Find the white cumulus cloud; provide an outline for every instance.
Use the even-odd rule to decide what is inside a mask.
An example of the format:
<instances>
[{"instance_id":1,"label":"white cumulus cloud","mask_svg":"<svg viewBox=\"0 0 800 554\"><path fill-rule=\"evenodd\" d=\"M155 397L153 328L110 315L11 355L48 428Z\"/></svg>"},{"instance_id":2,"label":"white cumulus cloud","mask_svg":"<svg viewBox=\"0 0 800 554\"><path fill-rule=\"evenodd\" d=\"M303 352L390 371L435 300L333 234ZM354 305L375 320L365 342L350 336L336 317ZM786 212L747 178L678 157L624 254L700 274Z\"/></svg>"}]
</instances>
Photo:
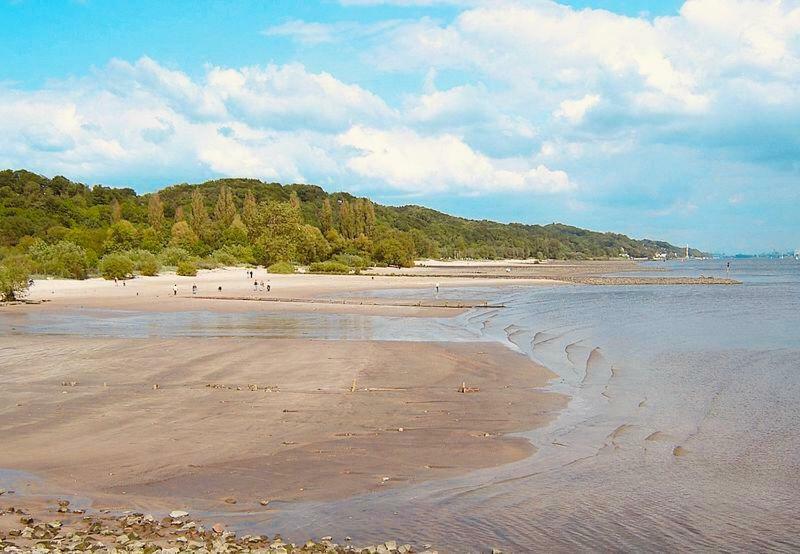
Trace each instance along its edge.
<instances>
[{"instance_id":1,"label":"white cumulus cloud","mask_svg":"<svg viewBox=\"0 0 800 554\"><path fill-rule=\"evenodd\" d=\"M357 154L349 159L348 166L357 173L369 178L379 179L398 189L415 194L437 193L468 194L511 191L543 193L557 193L571 190L575 187L565 172L551 170L543 165L535 165L530 161L517 159L505 160L493 159L475 151L458 137L448 134L432 136L422 136L409 129L383 130L356 126L339 136L340 143L356 150Z\"/></svg>"}]
</instances>

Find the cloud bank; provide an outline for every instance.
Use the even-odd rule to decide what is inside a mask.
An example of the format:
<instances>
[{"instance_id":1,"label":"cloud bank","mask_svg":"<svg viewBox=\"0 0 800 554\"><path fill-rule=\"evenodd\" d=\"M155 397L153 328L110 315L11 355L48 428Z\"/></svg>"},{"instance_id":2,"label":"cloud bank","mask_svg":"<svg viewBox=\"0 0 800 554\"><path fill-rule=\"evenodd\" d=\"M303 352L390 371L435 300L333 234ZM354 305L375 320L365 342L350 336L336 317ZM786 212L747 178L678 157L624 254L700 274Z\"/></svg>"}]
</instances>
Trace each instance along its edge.
<instances>
[{"instance_id":1,"label":"cloud bank","mask_svg":"<svg viewBox=\"0 0 800 554\"><path fill-rule=\"evenodd\" d=\"M32 90L0 83L0 165L112 182L237 175L284 181L307 181L385 195L409 196L521 194L524 199L547 196L556 207L579 206L583 214L615 202L643 213L699 217L712 204L739 211L766 195L782 202L797 201L800 163L800 2L796 0L687 0L677 15L645 19L597 9L576 9L548 0L469 2L343 0L352 17L334 22L291 20L263 29L263 41L292 45L292 59L243 67L208 66L198 75L147 57L131 60L111 60L79 77L52 81ZM376 17L383 3L409 7L418 18ZM445 20L418 15L427 5L447 4L455 15ZM301 64L307 53L317 67L347 67L348 79Z\"/></svg>"}]
</instances>

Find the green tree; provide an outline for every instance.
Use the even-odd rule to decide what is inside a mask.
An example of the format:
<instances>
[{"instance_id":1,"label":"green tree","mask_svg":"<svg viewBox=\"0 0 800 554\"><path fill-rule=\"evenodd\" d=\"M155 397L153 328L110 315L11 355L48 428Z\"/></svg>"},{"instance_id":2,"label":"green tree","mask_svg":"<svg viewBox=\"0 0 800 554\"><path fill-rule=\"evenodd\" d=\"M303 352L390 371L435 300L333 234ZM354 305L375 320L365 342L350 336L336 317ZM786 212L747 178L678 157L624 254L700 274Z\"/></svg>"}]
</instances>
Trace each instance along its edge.
<instances>
[{"instance_id":1,"label":"green tree","mask_svg":"<svg viewBox=\"0 0 800 554\"><path fill-rule=\"evenodd\" d=\"M349 201L345 199L340 201L339 210L339 231L345 238L350 239L355 238L354 229L354 222L353 213Z\"/></svg>"},{"instance_id":2,"label":"green tree","mask_svg":"<svg viewBox=\"0 0 800 554\"><path fill-rule=\"evenodd\" d=\"M216 223L223 229L227 228L232 224L234 219L237 215L237 212L232 192L225 185L221 185L214 211L214 218Z\"/></svg>"},{"instance_id":3,"label":"green tree","mask_svg":"<svg viewBox=\"0 0 800 554\"><path fill-rule=\"evenodd\" d=\"M22 256L5 257L0 263L0 300L5 301L15 301L24 294L28 287L29 277L31 268L29 260Z\"/></svg>"},{"instance_id":4,"label":"green tree","mask_svg":"<svg viewBox=\"0 0 800 554\"><path fill-rule=\"evenodd\" d=\"M331 206L330 199L326 197L323 201L320 216L320 223L322 232L326 234L333 229L333 211Z\"/></svg>"},{"instance_id":5,"label":"green tree","mask_svg":"<svg viewBox=\"0 0 800 554\"><path fill-rule=\"evenodd\" d=\"M120 220L110 226L107 232L107 237L104 243L104 251L111 252L129 250L138 247L139 243L139 239L137 231L134 225L130 222L126 220Z\"/></svg>"},{"instance_id":6,"label":"green tree","mask_svg":"<svg viewBox=\"0 0 800 554\"><path fill-rule=\"evenodd\" d=\"M199 188L195 188L192 193L191 206L191 225L192 229L198 237L202 237L207 234L210 222L203 194Z\"/></svg>"},{"instance_id":7,"label":"green tree","mask_svg":"<svg viewBox=\"0 0 800 554\"><path fill-rule=\"evenodd\" d=\"M118 200L115 197L110 204L111 214L111 219L112 223L119 222L122 218L122 211L121 206Z\"/></svg>"},{"instance_id":8,"label":"green tree","mask_svg":"<svg viewBox=\"0 0 800 554\"><path fill-rule=\"evenodd\" d=\"M289 202L293 209L300 211L301 206L301 202L298 195L296 191L291 191Z\"/></svg>"},{"instance_id":9,"label":"green tree","mask_svg":"<svg viewBox=\"0 0 800 554\"><path fill-rule=\"evenodd\" d=\"M392 266L405 267L412 267L414 262L413 241L403 233L398 232L390 235L376 242L373 251L373 255L374 259Z\"/></svg>"},{"instance_id":10,"label":"green tree","mask_svg":"<svg viewBox=\"0 0 800 554\"><path fill-rule=\"evenodd\" d=\"M224 230L222 237L222 241L224 245L248 245L248 231L238 214L237 214L228 228Z\"/></svg>"},{"instance_id":11,"label":"green tree","mask_svg":"<svg viewBox=\"0 0 800 554\"><path fill-rule=\"evenodd\" d=\"M243 222L249 229L255 227L257 223L258 213L258 207L254 195L249 189L245 196L242 213L242 218Z\"/></svg>"},{"instance_id":12,"label":"green tree","mask_svg":"<svg viewBox=\"0 0 800 554\"><path fill-rule=\"evenodd\" d=\"M161 231L153 227L146 227L141 234L141 247L153 253L159 252L164 247L164 240Z\"/></svg>"},{"instance_id":13,"label":"green tree","mask_svg":"<svg viewBox=\"0 0 800 554\"><path fill-rule=\"evenodd\" d=\"M325 260L330 256L330 246L325 238L317 227L310 225L302 225L301 238L297 248L297 260L303 263L308 263Z\"/></svg>"},{"instance_id":14,"label":"green tree","mask_svg":"<svg viewBox=\"0 0 800 554\"><path fill-rule=\"evenodd\" d=\"M199 244L199 239L192 228L184 221L179 221L172 225L171 233L171 237L169 242L169 246L184 249L190 251L195 251Z\"/></svg>"},{"instance_id":15,"label":"green tree","mask_svg":"<svg viewBox=\"0 0 800 554\"><path fill-rule=\"evenodd\" d=\"M291 261L297 257L299 245L303 239L302 223L299 212L288 203L280 202L267 202L260 205L256 218L257 223L256 227L260 232L260 237L256 240L257 255L266 266L279 261Z\"/></svg>"},{"instance_id":16,"label":"green tree","mask_svg":"<svg viewBox=\"0 0 800 554\"><path fill-rule=\"evenodd\" d=\"M148 224L154 229L159 230L163 229L165 224L164 207L158 192L151 194L148 200Z\"/></svg>"}]
</instances>

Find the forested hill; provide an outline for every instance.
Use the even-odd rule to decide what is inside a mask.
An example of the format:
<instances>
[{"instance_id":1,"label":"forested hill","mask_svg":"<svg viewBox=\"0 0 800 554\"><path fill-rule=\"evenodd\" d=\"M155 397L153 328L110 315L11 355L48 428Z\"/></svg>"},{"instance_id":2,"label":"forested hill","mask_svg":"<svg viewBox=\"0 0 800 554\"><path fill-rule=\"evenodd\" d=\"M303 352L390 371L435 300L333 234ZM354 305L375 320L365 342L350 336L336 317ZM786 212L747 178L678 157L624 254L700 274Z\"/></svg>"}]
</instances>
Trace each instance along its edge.
<instances>
[{"instance_id":1,"label":"forested hill","mask_svg":"<svg viewBox=\"0 0 800 554\"><path fill-rule=\"evenodd\" d=\"M398 207L382 206L346 193L327 193L318 186L298 184L283 185L250 179L219 179L196 185L176 184L155 193L139 195L132 189L82 185L60 176L51 179L23 170L0 170L0 251L2 256L26 254L28 249L66 242L76 245L87 254L90 266L107 253L145 250L158 255L166 249L181 249L200 261L216 255L219 260L269 264L279 261L309 263L333 258L344 262L408 264L411 259L425 257L458 258L597 258L621 256L651 257L664 252L670 257L683 255L683 249L664 242L632 239L620 234L593 232L561 224L539 225L508 224L464 219L414 205Z\"/></svg>"}]
</instances>

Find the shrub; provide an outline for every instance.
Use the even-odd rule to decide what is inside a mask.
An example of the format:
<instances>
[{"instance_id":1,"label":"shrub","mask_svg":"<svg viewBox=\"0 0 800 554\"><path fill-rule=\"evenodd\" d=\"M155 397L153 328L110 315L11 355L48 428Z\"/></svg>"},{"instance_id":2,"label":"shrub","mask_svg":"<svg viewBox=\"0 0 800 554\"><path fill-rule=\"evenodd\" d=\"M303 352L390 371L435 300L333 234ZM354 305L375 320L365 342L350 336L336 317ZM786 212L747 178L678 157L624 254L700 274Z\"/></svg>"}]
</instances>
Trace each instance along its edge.
<instances>
[{"instance_id":1,"label":"shrub","mask_svg":"<svg viewBox=\"0 0 800 554\"><path fill-rule=\"evenodd\" d=\"M127 255L120 253L112 253L106 255L99 261L98 268L102 276L106 279L125 279L132 275L134 267L134 262Z\"/></svg>"},{"instance_id":2,"label":"shrub","mask_svg":"<svg viewBox=\"0 0 800 554\"><path fill-rule=\"evenodd\" d=\"M182 248L172 247L167 247L159 255L160 262L166 266L177 266L180 262L189 260L191 258L191 254L186 250Z\"/></svg>"},{"instance_id":3,"label":"shrub","mask_svg":"<svg viewBox=\"0 0 800 554\"><path fill-rule=\"evenodd\" d=\"M287 262L276 262L267 268L268 273L279 274L291 274L295 272L295 269L293 265Z\"/></svg>"},{"instance_id":4,"label":"shrub","mask_svg":"<svg viewBox=\"0 0 800 554\"><path fill-rule=\"evenodd\" d=\"M364 269L369 267L369 261L365 258L358 255L345 253L341 253L336 255L332 257L332 261L340 262L350 267L360 269Z\"/></svg>"},{"instance_id":5,"label":"shrub","mask_svg":"<svg viewBox=\"0 0 800 554\"><path fill-rule=\"evenodd\" d=\"M9 256L0 263L0 300L5 301L14 301L27 290L31 264L27 258L20 256Z\"/></svg>"},{"instance_id":6,"label":"shrub","mask_svg":"<svg viewBox=\"0 0 800 554\"><path fill-rule=\"evenodd\" d=\"M89 261L85 249L69 241L62 241L52 244L47 244L40 240L32 244L29 250L29 254L34 263L34 269L39 272L50 275L67 278L86 279L89 267Z\"/></svg>"},{"instance_id":7,"label":"shrub","mask_svg":"<svg viewBox=\"0 0 800 554\"><path fill-rule=\"evenodd\" d=\"M197 268L194 262L187 260L183 260L177 264L177 269L176 271L177 275L186 276L197 276Z\"/></svg>"},{"instance_id":8,"label":"shrub","mask_svg":"<svg viewBox=\"0 0 800 554\"><path fill-rule=\"evenodd\" d=\"M149 256L142 256L136 265L136 268L141 275L150 276L154 276L158 274L160 270L160 265L156 257L151 253L148 252Z\"/></svg>"},{"instance_id":9,"label":"shrub","mask_svg":"<svg viewBox=\"0 0 800 554\"><path fill-rule=\"evenodd\" d=\"M350 267L340 262L334 261L326 261L324 262L318 262L312 263L309 267L309 271L313 273L350 274Z\"/></svg>"}]
</instances>

